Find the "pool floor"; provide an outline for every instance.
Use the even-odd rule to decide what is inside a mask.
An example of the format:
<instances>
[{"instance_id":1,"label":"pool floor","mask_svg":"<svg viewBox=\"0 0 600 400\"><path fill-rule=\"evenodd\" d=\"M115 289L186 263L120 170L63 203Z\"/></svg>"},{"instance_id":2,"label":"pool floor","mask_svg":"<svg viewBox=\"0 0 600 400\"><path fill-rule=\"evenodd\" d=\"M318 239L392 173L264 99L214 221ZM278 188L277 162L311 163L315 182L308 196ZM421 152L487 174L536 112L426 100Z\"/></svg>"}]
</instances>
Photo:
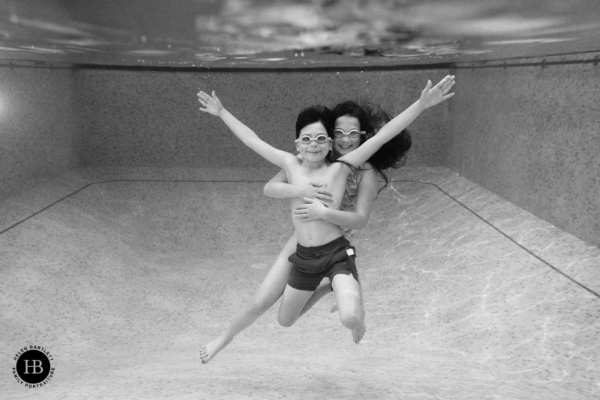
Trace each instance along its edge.
<instances>
[{"instance_id":1,"label":"pool floor","mask_svg":"<svg viewBox=\"0 0 600 400\"><path fill-rule=\"evenodd\" d=\"M2 368L0 391L5 399L250 399L520 399L600 399L600 251L444 168L407 168L397 173L392 184L379 195L368 227L353 236L365 299L367 334L357 346L331 309L333 296L326 297L290 329L277 325L277 304L205 366L198 358L199 347L219 334L238 310L253 295L292 230L286 201L262 197L263 181L231 181L193 171L112 169L74 170L57 181L0 203L0 280ZM54 374L44 387L27 388L12 375L17 351L28 346L43 346L51 355Z\"/></svg>"}]
</instances>

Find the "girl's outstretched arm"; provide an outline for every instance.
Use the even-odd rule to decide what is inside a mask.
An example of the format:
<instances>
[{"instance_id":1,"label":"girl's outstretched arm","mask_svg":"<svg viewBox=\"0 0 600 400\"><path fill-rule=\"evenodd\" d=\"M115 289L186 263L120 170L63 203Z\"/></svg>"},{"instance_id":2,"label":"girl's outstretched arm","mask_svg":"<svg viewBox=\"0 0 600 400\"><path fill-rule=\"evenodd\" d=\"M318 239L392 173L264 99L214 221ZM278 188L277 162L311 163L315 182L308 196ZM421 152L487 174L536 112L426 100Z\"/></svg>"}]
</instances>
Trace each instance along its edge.
<instances>
[{"instance_id":1,"label":"girl's outstretched arm","mask_svg":"<svg viewBox=\"0 0 600 400\"><path fill-rule=\"evenodd\" d=\"M258 137L255 132L240 121L224 108L221 102L213 90L212 96L200 90L197 95L199 103L205 108L199 108L199 110L216 116L220 117L223 121L238 138L246 145L268 161L278 166L283 168L290 159L296 157L289 153L276 149Z\"/></svg>"},{"instance_id":2,"label":"girl's outstretched arm","mask_svg":"<svg viewBox=\"0 0 600 400\"><path fill-rule=\"evenodd\" d=\"M455 85L454 76L448 75L433 87L431 81L429 80L419 99L404 111L389 122L374 136L354 151L345 155L339 159L355 166L361 165L383 145L407 127L426 109L438 104L454 96L454 93L449 93L450 89Z\"/></svg>"}]
</instances>

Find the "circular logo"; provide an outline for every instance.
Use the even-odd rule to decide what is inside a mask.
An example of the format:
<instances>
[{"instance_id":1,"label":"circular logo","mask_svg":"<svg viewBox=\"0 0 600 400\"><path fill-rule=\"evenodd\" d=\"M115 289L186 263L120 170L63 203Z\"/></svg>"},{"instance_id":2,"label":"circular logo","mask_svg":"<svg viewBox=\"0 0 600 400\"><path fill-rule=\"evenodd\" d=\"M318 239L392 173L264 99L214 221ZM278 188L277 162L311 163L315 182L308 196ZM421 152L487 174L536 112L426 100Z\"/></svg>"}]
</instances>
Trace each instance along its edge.
<instances>
[{"instance_id":1,"label":"circular logo","mask_svg":"<svg viewBox=\"0 0 600 400\"><path fill-rule=\"evenodd\" d=\"M52 355L43 348L39 346L29 346L29 348L23 348L15 356L16 363L13 369L13 375L18 382L30 388L35 388L43 386L51 379L54 373L54 369L51 365Z\"/></svg>"}]
</instances>

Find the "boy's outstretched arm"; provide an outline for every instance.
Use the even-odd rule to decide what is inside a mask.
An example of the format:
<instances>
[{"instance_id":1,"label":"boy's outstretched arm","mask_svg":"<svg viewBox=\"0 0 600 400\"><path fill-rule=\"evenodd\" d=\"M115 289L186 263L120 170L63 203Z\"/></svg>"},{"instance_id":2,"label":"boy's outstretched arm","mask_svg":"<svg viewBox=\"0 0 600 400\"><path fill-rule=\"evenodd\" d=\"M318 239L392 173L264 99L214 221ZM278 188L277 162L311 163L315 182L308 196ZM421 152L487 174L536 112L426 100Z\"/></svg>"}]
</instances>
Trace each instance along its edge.
<instances>
[{"instance_id":1,"label":"boy's outstretched arm","mask_svg":"<svg viewBox=\"0 0 600 400\"><path fill-rule=\"evenodd\" d=\"M354 151L345 155L339 159L349 163L355 166L361 165L383 145L407 127L426 109L438 104L454 96L454 93L449 93L450 89L455 85L454 76L448 75L433 87L431 81L428 82L419 99L404 111L389 122L374 136Z\"/></svg>"},{"instance_id":2,"label":"boy's outstretched arm","mask_svg":"<svg viewBox=\"0 0 600 400\"><path fill-rule=\"evenodd\" d=\"M238 138L246 145L268 161L283 168L290 159L295 159L294 155L277 149L265 142L256 135L257 134L240 121L224 108L221 102L213 90L212 96L200 90L197 95L199 103L205 108L199 108L199 110L216 116L220 117L223 121Z\"/></svg>"}]
</instances>

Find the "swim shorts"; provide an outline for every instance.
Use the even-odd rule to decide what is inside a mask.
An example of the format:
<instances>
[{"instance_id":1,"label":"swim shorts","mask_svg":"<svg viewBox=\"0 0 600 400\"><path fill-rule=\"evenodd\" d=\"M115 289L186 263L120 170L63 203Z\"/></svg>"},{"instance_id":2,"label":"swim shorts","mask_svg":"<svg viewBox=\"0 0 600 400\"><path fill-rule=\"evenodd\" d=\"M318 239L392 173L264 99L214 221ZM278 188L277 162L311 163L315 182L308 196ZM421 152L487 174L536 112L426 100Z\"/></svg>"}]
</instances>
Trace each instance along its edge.
<instances>
[{"instance_id":1,"label":"swim shorts","mask_svg":"<svg viewBox=\"0 0 600 400\"><path fill-rule=\"evenodd\" d=\"M323 278L326 277L332 282L335 275L340 274L352 275L358 282L358 275L355 262L356 252L355 248L351 246L347 239L342 236L324 245L312 247L305 247L299 244L297 246L297 252L287 259L294 265L289 279L288 284L292 287L299 290L314 291L318 286Z\"/></svg>"}]
</instances>

